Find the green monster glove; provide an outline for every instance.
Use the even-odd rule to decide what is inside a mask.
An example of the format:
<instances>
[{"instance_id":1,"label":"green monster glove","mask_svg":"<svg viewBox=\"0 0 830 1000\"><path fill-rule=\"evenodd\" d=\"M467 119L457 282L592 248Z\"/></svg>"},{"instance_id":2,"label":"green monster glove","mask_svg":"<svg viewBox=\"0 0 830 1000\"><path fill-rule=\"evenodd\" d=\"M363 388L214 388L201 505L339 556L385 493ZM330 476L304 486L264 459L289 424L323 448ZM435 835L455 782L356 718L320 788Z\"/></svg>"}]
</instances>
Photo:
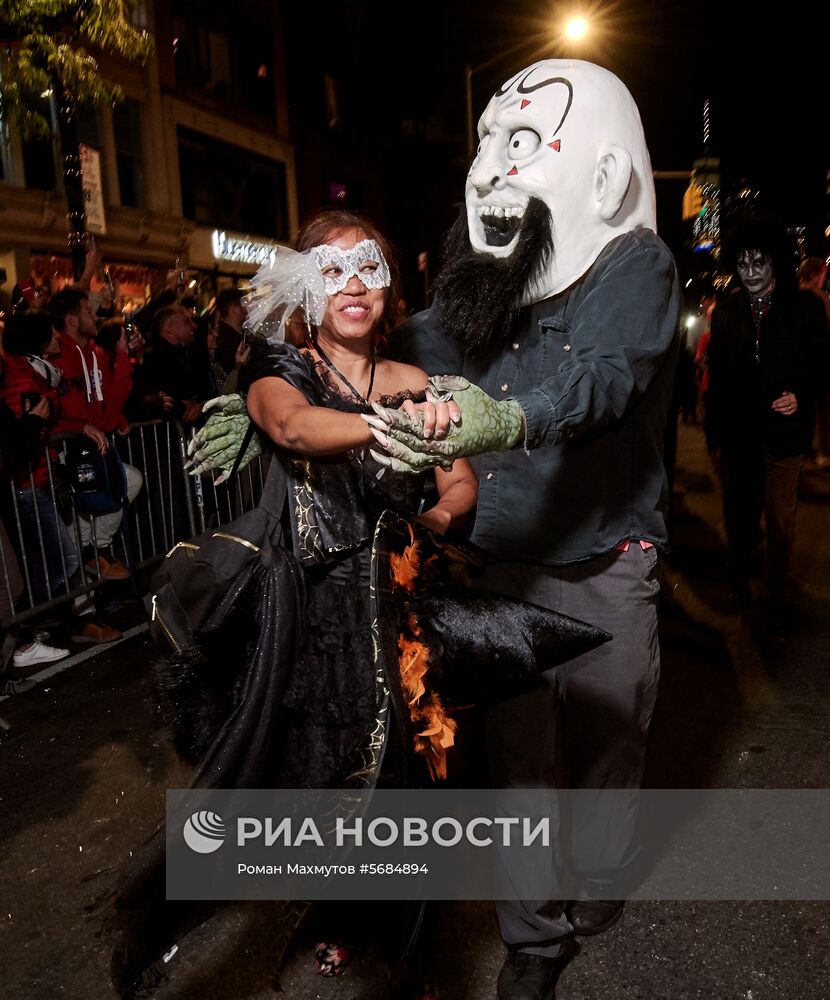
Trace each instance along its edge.
<instances>
[{"instance_id":1,"label":"green monster glove","mask_svg":"<svg viewBox=\"0 0 830 1000\"><path fill-rule=\"evenodd\" d=\"M185 466L191 475L199 475L210 470L221 470L222 474L214 481L217 485L228 479L240 450L246 433L251 423L243 396L239 394L219 396L205 403L203 413L211 413L204 426L196 432L188 447L189 458ZM254 433L240 462L240 470L263 451L258 435Z\"/></svg>"},{"instance_id":2,"label":"green monster glove","mask_svg":"<svg viewBox=\"0 0 830 1000\"><path fill-rule=\"evenodd\" d=\"M462 376L432 376L428 381L427 399L439 402L454 401L460 410L460 420L451 426L447 438L425 438L421 422L414 421L403 411L383 408L373 404L377 417L364 417L371 425L376 438L383 447L386 454L372 453L378 461L397 471L418 472L437 466L448 468L456 458L509 449L515 446L523 436L524 414L516 400L497 401Z\"/></svg>"}]
</instances>

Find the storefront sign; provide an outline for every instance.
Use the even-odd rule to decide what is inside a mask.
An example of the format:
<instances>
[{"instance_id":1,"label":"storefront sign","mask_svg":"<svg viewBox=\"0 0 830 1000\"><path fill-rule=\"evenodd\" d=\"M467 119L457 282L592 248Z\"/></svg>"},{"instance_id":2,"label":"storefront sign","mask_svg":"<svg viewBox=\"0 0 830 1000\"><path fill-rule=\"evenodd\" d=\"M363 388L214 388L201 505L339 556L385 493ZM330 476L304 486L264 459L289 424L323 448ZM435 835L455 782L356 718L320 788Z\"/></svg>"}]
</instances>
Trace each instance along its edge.
<instances>
[{"instance_id":1,"label":"storefront sign","mask_svg":"<svg viewBox=\"0 0 830 1000\"><path fill-rule=\"evenodd\" d=\"M245 236L218 230L214 230L212 234L212 244L214 259L219 260L234 261L259 266L267 263L272 260L278 244L270 242L252 240Z\"/></svg>"},{"instance_id":2,"label":"storefront sign","mask_svg":"<svg viewBox=\"0 0 830 1000\"><path fill-rule=\"evenodd\" d=\"M106 234L105 213L100 164L100 152L82 143L79 145L86 216L86 227L89 232L100 234Z\"/></svg>"}]
</instances>

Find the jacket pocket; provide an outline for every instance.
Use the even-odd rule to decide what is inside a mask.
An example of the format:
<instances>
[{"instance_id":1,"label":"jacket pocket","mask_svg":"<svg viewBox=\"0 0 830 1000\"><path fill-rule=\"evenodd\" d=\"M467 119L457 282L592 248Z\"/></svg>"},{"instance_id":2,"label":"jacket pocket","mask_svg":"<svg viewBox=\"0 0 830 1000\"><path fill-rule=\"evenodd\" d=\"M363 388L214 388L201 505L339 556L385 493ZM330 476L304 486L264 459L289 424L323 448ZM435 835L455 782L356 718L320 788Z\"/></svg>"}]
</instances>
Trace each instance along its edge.
<instances>
[{"instance_id":1,"label":"jacket pocket","mask_svg":"<svg viewBox=\"0 0 830 1000\"><path fill-rule=\"evenodd\" d=\"M572 350L572 328L570 323L562 317L553 317L541 321L544 358L543 370L558 372L570 362Z\"/></svg>"}]
</instances>

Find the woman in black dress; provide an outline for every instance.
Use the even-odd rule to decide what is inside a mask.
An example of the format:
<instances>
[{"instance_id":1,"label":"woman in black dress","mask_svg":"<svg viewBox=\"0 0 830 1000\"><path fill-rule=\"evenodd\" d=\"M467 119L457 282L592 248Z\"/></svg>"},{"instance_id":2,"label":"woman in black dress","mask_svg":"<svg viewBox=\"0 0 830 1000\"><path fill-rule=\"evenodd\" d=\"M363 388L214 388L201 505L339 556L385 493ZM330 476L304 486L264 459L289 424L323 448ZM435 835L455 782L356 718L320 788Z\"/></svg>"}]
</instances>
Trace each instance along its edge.
<instances>
[{"instance_id":1,"label":"woman in black dress","mask_svg":"<svg viewBox=\"0 0 830 1000\"><path fill-rule=\"evenodd\" d=\"M370 611L370 550L376 522L384 509L415 517L439 534L461 524L476 504L477 480L466 459L436 471L431 505L423 511L424 477L397 474L375 462L368 451L375 439L361 414L370 414L372 401L395 407L408 398L422 398L427 376L422 370L383 359L381 345L399 318L399 283L391 246L369 222L349 212L329 210L308 221L297 238L297 254L285 254L272 267L264 294L252 295L252 353L240 380L251 419L274 446L286 480L286 551L279 556L305 597L297 602L302 624L286 623L300 637L295 656L272 652L279 644L265 630L283 626L262 626L257 647L218 701L226 715L191 709L202 696L197 684L211 671L176 658L165 678L166 694L177 706L179 722L198 731L175 733L177 748L187 747L196 770L195 787L242 787L325 788L347 782L381 708ZM118 891L114 910L117 941L113 959L113 980L125 998L151 987L161 969L157 957L203 917L185 904L163 904L163 843L157 838L130 868ZM335 935L315 948L320 971L330 975L340 970L346 955ZM268 619L269 587L253 578L247 593L251 619ZM294 273L304 309L296 311L271 290ZM230 658L220 636L212 636L206 655L221 661L220 675L227 677ZM285 595L298 587L280 582L285 591L273 604L285 617ZM229 719L231 714L257 721L251 733ZM229 641L239 648L240 627L237 620Z\"/></svg>"}]
</instances>

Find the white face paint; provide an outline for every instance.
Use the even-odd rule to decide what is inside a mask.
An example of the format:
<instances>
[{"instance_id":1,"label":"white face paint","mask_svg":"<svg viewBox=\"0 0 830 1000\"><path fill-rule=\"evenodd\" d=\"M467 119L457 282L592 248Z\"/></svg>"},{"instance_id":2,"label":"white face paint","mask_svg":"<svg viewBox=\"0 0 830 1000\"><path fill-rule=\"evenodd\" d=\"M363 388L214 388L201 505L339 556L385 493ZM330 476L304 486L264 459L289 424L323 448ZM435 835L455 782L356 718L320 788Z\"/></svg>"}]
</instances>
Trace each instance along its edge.
<instances>
[{"instance_id":1,"label":"white face paint","mask_svg":"<svg viewBox=\"0 0 830 1000\"><path fill-rule=\"evenodd\" d=\"M640 226L656 229L652 171L637 108L629 92L617 78L600 67L582 61L546 60L525 69L508 81L491 100L479 122L480 145L467 179L466 198L469 234L473 249L498 257L508 257L515 249L522 219L531 196L541 200L550 208L554 229L554 253L550 268L538 287L528 290L528 301L536 301L566 288L587 271L605 245L617 236Z\"/></svg>"},{"instance_id":2,"label":"white face paint","mask_svg":"<svg viewBox=\"0 0 830 1000\"><path fill-rule=\"evenodd\" d=\"M748 249L741 252L738 256L736 264L736 269L743 285L750 294L757 297L765 295L772 290L774 283L774 274L772 260L768 255L759 250Z\"/></svg>"},{"instance_id":3,"label":"white face paint","mask_svg":"<svg viewBox=\"0 0 830 1000\"><path fill-rule=\"evenodd\" d=\"M325 282L326 294L333 295L343 290L348 284L351 278L355 276L369 289L382 289L390 286L391 278L388 266L380 247L375 240L365 239L350 249L345 250L329 244L324 244L313 248L308 252L315 256Z\"/></svg>"}]
</instances>

